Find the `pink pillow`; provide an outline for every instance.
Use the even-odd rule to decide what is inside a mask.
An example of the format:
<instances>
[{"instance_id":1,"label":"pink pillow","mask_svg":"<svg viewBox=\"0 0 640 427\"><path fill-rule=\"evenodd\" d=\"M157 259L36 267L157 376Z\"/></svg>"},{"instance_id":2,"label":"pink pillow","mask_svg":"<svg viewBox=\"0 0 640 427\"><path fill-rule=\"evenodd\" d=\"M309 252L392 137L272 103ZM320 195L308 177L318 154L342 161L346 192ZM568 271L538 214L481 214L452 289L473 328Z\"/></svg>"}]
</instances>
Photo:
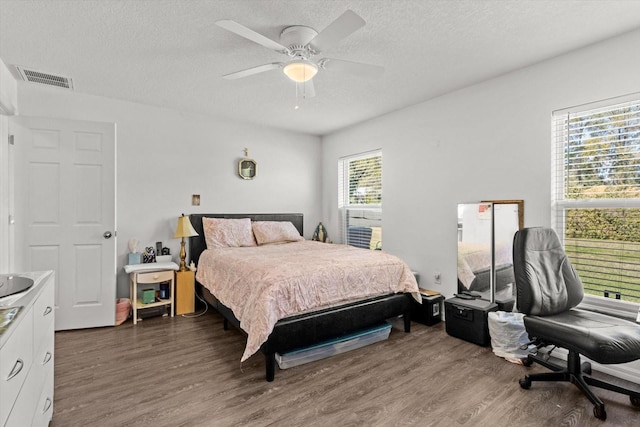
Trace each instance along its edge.
<instances>
[{"instance_id":1,"label":"pink pillow","mask_svg":"<svg viewBox=\"0 0 640 427\"><path fill-rule=\"evenodd\" d=\"M257 246L253 237L250 218L235 219L209 218L203 217L203 227L207 249L229 247L238 247Z\"/></svg>"},{"instance_id":2,"label":"pink pillow","mask_svg":"<svg viewBox=\"0 0 640 427\"><path fill-rule=\"evenodd\" d=\"M254 235L258 245L262 245L266 244L291 242L304 240L298 231L292 223L287 221L255 221L252 225Z\"/></svg>"}]
</instances>

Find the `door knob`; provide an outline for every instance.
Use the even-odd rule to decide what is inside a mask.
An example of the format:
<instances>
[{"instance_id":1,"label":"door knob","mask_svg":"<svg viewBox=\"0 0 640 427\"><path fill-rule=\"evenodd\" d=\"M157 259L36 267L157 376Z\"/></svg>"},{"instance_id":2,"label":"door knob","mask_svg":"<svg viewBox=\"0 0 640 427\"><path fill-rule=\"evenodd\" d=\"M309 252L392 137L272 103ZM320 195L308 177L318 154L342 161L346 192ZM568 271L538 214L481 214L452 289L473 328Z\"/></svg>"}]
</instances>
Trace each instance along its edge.
<instances>
[{"instance_id":1,"label":"door knob","mask_svg":"<svg viewBox=\"0 0 640 427\"><path fill-rule=\"evenodd\" d=\"M106 231L105 233L104 231L103 237L106 239L108 239L112 237L112 233L110 231Z\"/></svg>"}]
</instances>

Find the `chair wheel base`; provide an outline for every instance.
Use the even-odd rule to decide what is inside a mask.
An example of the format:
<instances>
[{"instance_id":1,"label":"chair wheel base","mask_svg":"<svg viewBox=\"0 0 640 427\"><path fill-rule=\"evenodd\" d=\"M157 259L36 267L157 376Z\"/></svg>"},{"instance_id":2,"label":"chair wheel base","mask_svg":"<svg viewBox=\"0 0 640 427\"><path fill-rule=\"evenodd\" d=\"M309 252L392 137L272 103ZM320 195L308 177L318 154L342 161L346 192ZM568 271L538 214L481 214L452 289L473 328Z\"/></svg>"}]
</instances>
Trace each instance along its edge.
<instances>
[{"instance_id":1,"label":"chair wheel base","mask_svg":"<svg viewBox=\"0 0 640 427\"><path fill-rule=\"evenodd\" d=\"M640 407L640 396L630 396L630 401L633 406Z\"/></svg>"},{"instance_id":2,"label":"chair wheel base","mask_svg":"<svg viewBox=\"0 0 640 427\"><path fill-rule=\"evenodd\" d=\"M602 420L606 420L607 416L604 406L605 405L595 405L593 411L595 417Z\"/></svg>"},{"instance_id":3,"label":"chair wheel base","mask_svg":"<svg viewBox=\"0 0 640 427\"><path fill-rule=\"evenodd\" d=\"M531 358L527 357L520 360L522 361L523 366L528 367L532 366L534 362Z\"/></svg>"},{"instance_id":4,"label":"chair wheel base","mask_svg":"<svg viewBox=\"0 0 640 427\"><path fill-rule=\"evenodd\" d=\"M520 387L523 389L530 389L532 383L531 379L527 376L523 379L519 380Z\"/></svg>"}]
</instances>

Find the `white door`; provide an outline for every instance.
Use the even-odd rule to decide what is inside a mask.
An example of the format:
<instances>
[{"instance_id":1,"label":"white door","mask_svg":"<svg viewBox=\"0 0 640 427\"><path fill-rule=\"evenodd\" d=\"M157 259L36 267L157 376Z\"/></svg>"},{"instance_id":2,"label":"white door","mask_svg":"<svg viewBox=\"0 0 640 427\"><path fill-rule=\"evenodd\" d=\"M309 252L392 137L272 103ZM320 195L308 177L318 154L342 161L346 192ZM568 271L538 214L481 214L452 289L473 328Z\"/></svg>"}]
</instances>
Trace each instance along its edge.
<instances>
[{"instance_id":1,"label":"white door","mask_svg":"<svg viewBox=\"0 0 640 427\"><path fill-rule=\"evenodd\" d=\"M10 120L10 133L14 135L15 183L14 201L15 265L16 271L55 270L56 300L55 329L59 330L106 326L113 326L115 322L116 271L115 188L115 124L45 118L15 117Z\"/></svg>"}]
</instances>

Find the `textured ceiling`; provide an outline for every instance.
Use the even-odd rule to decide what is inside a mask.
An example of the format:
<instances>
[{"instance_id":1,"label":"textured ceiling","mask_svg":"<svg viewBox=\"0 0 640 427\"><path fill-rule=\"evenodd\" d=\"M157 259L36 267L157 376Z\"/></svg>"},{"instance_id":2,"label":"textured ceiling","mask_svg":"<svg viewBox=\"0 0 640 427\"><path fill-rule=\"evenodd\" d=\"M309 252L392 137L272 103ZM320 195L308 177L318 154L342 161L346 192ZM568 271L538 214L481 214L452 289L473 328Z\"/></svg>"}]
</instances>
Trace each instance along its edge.
<instances>
[{"instance_id":1,"label":"textured ceiling","mask_svg":"<svg viewBox=\"0 0 640 427\"><path fill-rule=\"evenodd\" d=\"M411 105L640 27L640 0L532 0L364 0L360 1L298 0L253 1L249 0L44 0L38 1L0 0L0 57L8 65L18 65L74 78L75 91L228 118L320 135ZM385 66L385 75L376 79L360 79L351 74L322 71L314 78L316 97L301 103L297 111L295 85L278 70L232 81L222 79L221 75L267 63L281 61L287 58L220 28L213 23L224 18L233 20L277 41L281 30L288 25L308 25L320 31L349 8L364 18L368 24L325 53L329 57Z\"/></svg>"}]
</instances>

